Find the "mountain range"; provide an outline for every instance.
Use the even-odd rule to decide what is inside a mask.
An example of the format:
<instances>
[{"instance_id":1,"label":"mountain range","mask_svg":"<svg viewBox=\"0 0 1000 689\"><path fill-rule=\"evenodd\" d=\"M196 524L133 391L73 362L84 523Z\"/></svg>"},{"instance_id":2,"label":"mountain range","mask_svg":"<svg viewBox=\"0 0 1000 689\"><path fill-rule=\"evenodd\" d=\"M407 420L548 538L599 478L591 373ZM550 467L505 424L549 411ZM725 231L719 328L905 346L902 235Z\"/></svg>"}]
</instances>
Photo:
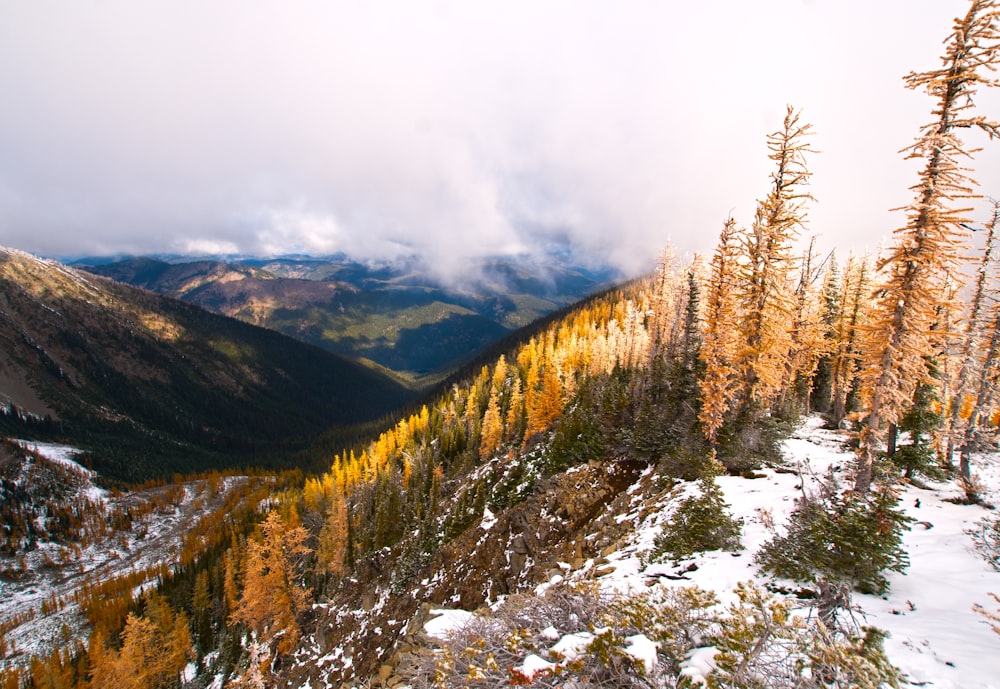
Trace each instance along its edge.
<instances>
[{"instance_id":1,"label":"mountain range","mask_svg":"<svg viewBox=\"0 0 1000 689\"><path fill-rule=\"evenodd\" d=\"M378 370L270 330L211 313L202 308L12 250L0 249L0 403L0 428L3 435L58 440L87 450L86 462L108 479L134 481L221 466L285 462L280 458L304 446L332 427L363 423L380 417L411 399L415 393Z\"/></svg>"},{"instance_id":2,"label":"mountain range","mask_svg":"<svg viewBox=\"0 0 1000 689\"><path fill-rule=\"evenodd\" d=\"M609 269L589 269L560 260L544 265L516 258L495 258L468 264L461 283L445 283L414 261L367 265L340 255L326 258L294 257L267 259L194 260L182 257L131 257L118 260L91 258L77 260L73 265L107 277L197 305L214 312L268 328L344 356L364 359L395 373L412 386L426 388L505 335L608 285L618 274Z\"/></svg>"},{"instance_id":3,"label":"mountain range","mask_svg":"<svg viewBox=\"0 0 1000 689\"><path fill-rule=\"evenodd\" d=\"M844 500L835 486L849 478L854 460L848 431L826 429L820 416L797 417L812 390L795 388L793 410L746 422L737 417L712 446L699 425L697 385L702 378L695 273L678 269L590 297L494 345L503 353L468 368L405 412L386 413L367 442L332 447L323 473L281 472L183 477L151 490L100 492L77 461L120 481L210 466L213 459L281 457L337 415L355 421L414 394L380 373L293 339L173 299L16 252L0 253L3 417L0 436L59 439L73 446L15 441L0 445L0 479L9 554L0 557L0 652L0 677L19 687L278 686L486 687L491 686L760 686L756 677L779 677L782 686L901 686L899 676L941 686L988 687L990 635L972 610L998 582L972 536L1000 528L984 507L960 503L959 483L939 481L933 469L899 493L871 494L872 504ZM838 578L837 618L825 613L824 578ZM800 526L816 515L831 515L829 534ZM999 483L988 461L980 469L991 500ZM183 405L196 424L171 423L167 413ZM846 678L838 684L797 681L823 672ZM878 626L859 629L851 616L861 609ZM135 571L125 557L159 564ZM810 568L785 575L787 561ZM847 552L828 564L821 555Z\"/></svg>"}]
</instances>

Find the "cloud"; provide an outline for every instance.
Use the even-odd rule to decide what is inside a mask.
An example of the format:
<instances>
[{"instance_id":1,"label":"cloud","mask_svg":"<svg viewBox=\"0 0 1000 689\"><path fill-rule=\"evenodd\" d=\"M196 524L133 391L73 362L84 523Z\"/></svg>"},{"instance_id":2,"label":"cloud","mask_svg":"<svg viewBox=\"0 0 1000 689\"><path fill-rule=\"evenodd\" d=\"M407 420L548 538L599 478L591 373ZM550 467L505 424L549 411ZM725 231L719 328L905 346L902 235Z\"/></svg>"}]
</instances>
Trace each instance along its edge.
<instances>
[{"instance_id":1,"label":"cloud","mask_svg":"<svg viewBox=\"0 0 1000 689\"><path fill-rule=\"evenodd\" d=\"M0 35L0 243L49 255L96 253L222 250L235 253L338 252L374 259L419 253L442 275L458 271L471 256L540 252L568 246L580 256L608 261L631 273L648 267L668 238L683 251L709 251L729 212L747 223L769 180L765 135L779 127L786 102L800 107L815 127L813 230L829 245L873 247L902 221L887 210L908 202L915 169L898 155L930 113L929 99L902 89L903 73L935 66L952 18L966 9L961 0L888 0L881 2L720 1L715 3L599 2L411 3L290 2L136 3L120 0L53 7L45 1L6 3ZM979 160L981 182L1000 185L995 153Z\"/></svg>"}]
</instances>

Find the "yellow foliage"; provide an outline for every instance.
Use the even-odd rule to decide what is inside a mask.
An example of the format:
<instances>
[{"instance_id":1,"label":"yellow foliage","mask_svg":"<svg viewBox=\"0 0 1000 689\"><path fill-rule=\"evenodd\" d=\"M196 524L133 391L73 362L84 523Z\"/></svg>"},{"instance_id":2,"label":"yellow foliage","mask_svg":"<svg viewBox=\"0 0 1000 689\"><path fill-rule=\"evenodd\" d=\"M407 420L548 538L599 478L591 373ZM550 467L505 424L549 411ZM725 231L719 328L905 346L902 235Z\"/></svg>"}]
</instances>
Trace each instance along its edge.
<instances>
[{"instance_id":1,"label":"yellow foliage","mask_svg":"<svg viewBox=\"0 0 1000 689\"><path fill-rule=\"evenodd\" d=\"M277 649L278 654L288 653L296 647L300 634L297 615L307 607L309 592L300 582L301 575L299 570L303 557L312 551L304 544L309 535L301 525L291 529L276 511L272 511L260 528L259 536L248 541L244 564L243 589L239 602L231 616L233 622L243 624L257 635L257 639L270 640L280 633Z\"/></svg>"}]
</instances>

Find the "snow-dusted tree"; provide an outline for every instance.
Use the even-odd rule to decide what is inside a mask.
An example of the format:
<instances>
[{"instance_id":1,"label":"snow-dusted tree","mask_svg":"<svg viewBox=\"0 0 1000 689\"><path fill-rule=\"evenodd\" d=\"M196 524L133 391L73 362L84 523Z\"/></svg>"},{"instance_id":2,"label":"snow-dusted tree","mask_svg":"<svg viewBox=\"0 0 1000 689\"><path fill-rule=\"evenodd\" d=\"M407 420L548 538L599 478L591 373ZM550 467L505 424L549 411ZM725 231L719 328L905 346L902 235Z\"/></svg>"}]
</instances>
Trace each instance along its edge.
<instances>
[{"instance_id":1,"label":"snow-dusted tree","mask_svg":"<svg viewBox=\"0 0 1000 689\"><path fill-rule=\"evenodd\" d=\"M681 355L680 349L684 346L685 334L684 327L689 283L687 282L688 268L682 265L671 246L666 246L661 251L657 261L656 272L651 296L652 316L650 325L651 337L651 355L671 360Z\"/></svg>"},{"instance_id":2,"label":"snow-dusted tree","mask_svg":"<svg viewBox=\"0 0 1000 689\"><path fill-rule=\"evenodd\" d=\"M742 411L746 412L767 406L781 389L786 373L790 347L791 319L794 301L792 276L795 261L792 246L805 219L805 202L812 197L801 188L808 183L810 174L805 165L805 155L813 151L806 140L812 125L800 122L800 113L788 106L782 129L768 136L769 158L777 164L772 176L772 187L766 198L758 204L753 225L741 236L743 261L740 265L741 331L742 341L737 361L742 386L741 397Z\"/></svg>"},{"instance_id":3,"label":"snow-dusted tree","mask_svg":"<svg viewBox=\"0 0 1000 689\"><path fill-rule=\"evenodd\" d=\"M959 469L967 496L970 501L978 501L979 497L977 488L971 473L971 453L978 448L984 422L988 421L996 406L998 387L1000 383L1000 304L996 304L990 316L991 326L988 340L978 362L978 374L975 384L975 397L972 401L969 417L966 422L962 439Z\"/></svg>"},{"instance_id":4,"label":"snow-dusted tree","mask_svg":"<svg viewBox=\"0 0 1000 689\"><path fill-rule=\"evenodd\" d=\"M828 345L827 335L828 325L824 322L819 295L815 286L823 270L823 262L818 262L815 253L815 237L813 237L805 254L802 258L798 281L793 296L790 324L790 348L787 356L784 383L781 392L781 408L788 409L797 404L804 404L808 412L809 394L819 361L826 352Z\"/></svg>"},{"instance_id":5,"label":"snow-dusted tree","mask_svg":"<svg viewBox=\"0 0 1000 689\"><path fill-rule=\"evenodd\" d=\"M995 234L1000 216L1000 202L994 202L993 214L990 223L986 226L984 244L976 274L976 279L967 317L965 321L961 340L958 345L959 368L950 398L946 444L946 459L949 466L953 465L954 447L960 435L963 410L968 402L967 395L971 390L978 366L982 363L989 367L989 362L982 362L981 358L988 293L991 281L995 277L994 258L994 248Z\"/></svg>"},{"instance_id":6,"label":"snow-dusted tree","mask_svg":"<svg viewBox=\"0 0 1000 689\"><path fill-rule=\"evenodd\" d=\"M867 322L867 301L871 292L871 271L868 257L857 259L850 257L846 266L838 311L838 317L834 325L833 348L831 356L832 382L832 415L835 425L839 426L848 414L849 400L856 384L860 358L859 344L861 330Z\"/></svg>"},{"instance_id":7,"label":"snow-dusted tree","mask_svg":"<svg viewBox=\"0 0 1000 689\"><path fill-rule=\"evenodd\" d=\"M908 158L924 160L912 203L905 208L907 223L895 232L895 245L879 264L884 276L867 346L861 381L866 420L860 439L855 487L861 493L867 492L871 484L873 463L885 428L897 421L909 403L918 383L929 379L924 357L940 348L943 330L932 330L947 275L954 275L961 255L969 208L954 207L955 200L974 198L973 183L963 162L973 154L956 135L962 129L980 129L992 138L1000 134L997 124L971 112L977 87L997 85L988 73L995 70L1000 44L999 11L996 0L973 0L967 14L956 21L953 34L947 41L942 68L908 75L905 84L912 89L924 89L935 99L934 120L923 128L915 143L904 150Z\"/></svg>"},{"instance_id":8,"label":"snow-dusted tree","mask_svg":"<svg viewBox=\"0 0 1000 689\"><path fill-rule=\"evenodd\" d=\"M705 291L704 329L700 352L700 357L705 366L705 371L699 382L701 402L699 421L708 440L714 442L718 431L732 405L737 371L734 364L737 351L737 309L734 297L737 261L737 227L734 219L729 218L724 226L710 264L710 272Z\"/></svg>"}]
</instances>

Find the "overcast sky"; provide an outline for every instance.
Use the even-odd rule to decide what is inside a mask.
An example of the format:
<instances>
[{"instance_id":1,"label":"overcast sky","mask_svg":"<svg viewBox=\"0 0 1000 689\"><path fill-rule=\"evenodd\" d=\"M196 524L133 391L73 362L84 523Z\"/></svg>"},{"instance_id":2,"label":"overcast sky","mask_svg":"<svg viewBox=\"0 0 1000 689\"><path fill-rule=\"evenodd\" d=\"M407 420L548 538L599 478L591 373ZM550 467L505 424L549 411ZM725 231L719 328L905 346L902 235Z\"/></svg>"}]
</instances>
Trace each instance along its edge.
<instances>
[{"instance_id":1,"label":"overcast sky","mask_svg":"<svg viewBox=\"0 0 1000 689\"><path fill-rule=\"evenodd\" d=\"M770 181L765 135L779 128L787 103L799 107L816 132L809 231L840 251L875 249L902 220L888 209L908 203L918 167L898 154L930 117L930 97L903 88L904 73L938 67L943 42L967 0L784 0L469 1L206 0L0 0L0 244L50 256L152 252L269 254L345 252L364 259L420 252L445 271L472 255L532 251L568 243L581 257L596 256L631 272L645 268L668 240L683 252L710 251L728 214L746 225ZM974 165L985 192L1000 195L1000 142L978 155ZM983 95L977 102L1000 118L1000 97Z\"/></svg>"}]
</instances>

